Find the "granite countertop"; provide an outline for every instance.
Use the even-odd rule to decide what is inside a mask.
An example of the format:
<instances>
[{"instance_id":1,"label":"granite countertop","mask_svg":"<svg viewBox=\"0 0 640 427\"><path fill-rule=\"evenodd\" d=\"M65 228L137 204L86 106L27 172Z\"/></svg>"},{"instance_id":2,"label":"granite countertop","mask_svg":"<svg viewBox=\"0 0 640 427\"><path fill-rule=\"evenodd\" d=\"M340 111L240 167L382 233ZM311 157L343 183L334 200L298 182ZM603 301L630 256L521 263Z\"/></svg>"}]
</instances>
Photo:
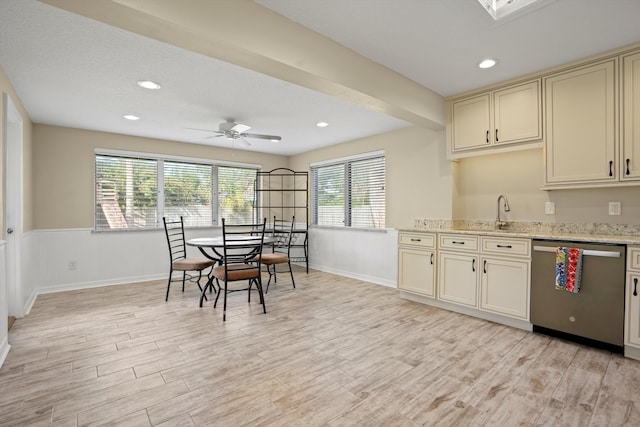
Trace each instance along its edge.
<instances>
[{"instance_id":1,"label":"granite countertop","mask_svg":"<svg viewBox=\"0 0 640 427\"><path fill-rule=\"evenodd\" d=\"M443 220L417 219L413 228L400 229L400 231L411 232L425 232L452 233L521 238L556 240L617 244L640 245L640 226L601 224L561 224L526 222L508 222L504 230L497 230L493 221Z\"/></svg>"}]
</instances>

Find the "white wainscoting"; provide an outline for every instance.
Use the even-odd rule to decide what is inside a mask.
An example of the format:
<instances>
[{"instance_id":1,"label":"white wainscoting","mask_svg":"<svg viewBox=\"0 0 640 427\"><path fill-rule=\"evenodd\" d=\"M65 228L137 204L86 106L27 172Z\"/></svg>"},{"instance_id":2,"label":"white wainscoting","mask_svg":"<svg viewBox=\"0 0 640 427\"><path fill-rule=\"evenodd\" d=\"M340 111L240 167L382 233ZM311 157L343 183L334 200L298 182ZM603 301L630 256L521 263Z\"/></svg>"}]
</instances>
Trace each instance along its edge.
<instances>
[{"instance_id":1,"label":"white wainscoting","mask_svg":"<svg viewBox=\"0 0 640 427\"><path fill-rule=\"evenodd\" d=\"M6 242L0 239L0 309L0 367L2 366L10 348L8 341L8 307L6 277Z\"/></svg>"},{"instance_id":2,"label":"white wainscoting","mask_svg":"<svg viewBox=\"0 0 640 427\"><path fill-rule=\"evenodd\" d=\"M169 260L164 230L119 232L94 232L90 229L64 229L60 230L36 230L28 233L23 241L23 295L25 299L25 314L29 311L38 294L167 278ZM362 230L323 228L312 228L309 233L310 268L393 287L397 285L397 230L368 231ZM187 238L220 235L220 229L186 230ZM189 256L201 256L196 248L188 248ZM75 269L70 269L70 263L75 263Z\"/></svg>"},{"instance_id":3,"label":"white wainscoting","mask_svg":"<svg viewBox=\"0 0 640 427\"><path fill-rule=\"evenodd\" d=\"M392 287L397 287L397 245L398 231L393 229L377 230L362 230L347 228L332 228L312 227L309 231L309 249L310 267L318 270Z\"/></svg>"},{"instance_id":4,"label":"white wainscoting","mask_svg":"<svg viewBox=\"0 0 640 427\"><path fill-rule=\"evenodd\" d=\"M38 230L31 233L31 239L25 259L34 273L28 278L35 294L134 282L166 278L169 270L169 258L166 237L163 230L115 232L94 232L89 229L66 229L62 230ZM209 229L203 230L185 230L187 239L199 236L218 236L219 230ZM197 248L187 247L189 256L201 256Z\"/></svg>"}]
</instances>

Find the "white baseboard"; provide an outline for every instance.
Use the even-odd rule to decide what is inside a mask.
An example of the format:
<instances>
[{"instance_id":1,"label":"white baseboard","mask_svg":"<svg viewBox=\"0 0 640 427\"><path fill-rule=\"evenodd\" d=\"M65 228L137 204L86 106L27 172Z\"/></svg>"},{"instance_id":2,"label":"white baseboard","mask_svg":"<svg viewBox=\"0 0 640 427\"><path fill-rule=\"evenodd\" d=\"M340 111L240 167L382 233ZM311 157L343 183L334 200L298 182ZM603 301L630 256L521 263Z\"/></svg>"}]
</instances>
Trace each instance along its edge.
<instances>
[{"instance_id":1,"label":"white baseboard","mask_svg":"<svg viewBox=\"0 0 640 427\"><path fill-rule=\"evenodd\" d=\"M68 285L60 285L36 290L36 295L52 293L68 291L85 289L117 285L129 284L134 283L157 280L166 279L168 278L168 273L160 275L154 275L136 276L88 282L67 284Z\"/></svg>"},{"instance_id":2,"label":"white baseboard","mask_svg":"<svg viewBox=\"0 0 640 427\"><path fill-rule=\"evenodd\" d=\"M320 265L310 264L309 267L319 271L325 272L341 276L355 279L377 284L389 287L396 288L398 284L394 281L386 280L378 277L370 276L359 274L354 274L353 272L337 269L335 269Z\"/></svg>"},{"instance_id":3,"label":"white baseboard","mask_svg":"<svg viewBox=\"0 0 640 427\"><path fill-rule=\"evenodd\" d=\"M496 314L486 312L469 307L465 307L443 301L433 298L426 297L408 292L400 291L400 295L401 297L412 301L429 305L467 315L479 318L493 322L529 331L533 331L533 326L530 322Z\"/></svg>"},{"instance_id":4,"label":"white baseboard","mask_svg":"<svg viewBox=\"0 0 640 427\"><path fill-rule=\"evenodd\" d=\"M8 337L5 337L0 345L0 367L2 367L5 360L8 354L10 349L10 345L8 343Z\"/></svg>"}]
</instances>

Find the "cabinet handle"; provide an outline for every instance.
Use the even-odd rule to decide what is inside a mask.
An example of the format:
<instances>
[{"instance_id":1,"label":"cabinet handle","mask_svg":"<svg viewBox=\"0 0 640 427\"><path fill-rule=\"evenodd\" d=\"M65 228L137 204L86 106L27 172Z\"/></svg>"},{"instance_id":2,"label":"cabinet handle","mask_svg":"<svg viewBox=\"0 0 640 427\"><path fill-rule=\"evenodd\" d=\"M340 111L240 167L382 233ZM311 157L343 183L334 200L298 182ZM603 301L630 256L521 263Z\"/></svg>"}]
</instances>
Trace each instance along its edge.
<instances>
[{"instance_id":1,"label":"cabinet handle","mask_svg":"<svg viewBox=\"0 0 640 427\"><path fill-rule=\"evenodd\" d=\"M434 255L432 252L430 256L430 262L432 266L434 263Z\"/></svg>"},{"instance_id":2,"label":"cabinet handle","mask_svg":"<svg viewBox=\"0 0 640 427\"><path fill-rule=\"evenodd\" d=\"M486 133L486 143L489 143L489 130L487 130Z\"/></svg>"},{"instance_id":3,"label":"cabinet handle","mask_svg":"<svg viewBox=\"0 0 640 427\"><path fill-rule=\"evenodd\" d=\"M413 242L419 242L422 240L418 238L411 238L410 240Z\"/></svg>"},{"instance_id":4,"label":"cabinet handle","mask_svg":"<svg viewBox=\"0 0 640 427\"><path fill-rule=\"evenodd\" d=\"M463 245L466 243L463 241L452 241L452 244L459 244Z\"/></svg>"},{"instance_id":5,"label":"cabinet handle","mask_svg":"<svg viewBox=\"0 0 640 427\"><path fill-rule=\"evenodd\" d=\"M498 129L495 129L495 142L499 142L498 133Z\"/></svg>"},{"instance_id":6,"label":"cabinet handle","mask_svg":"<svg viewBox=\"0 0 640 427\"><path fill-rule=\"evenodd\" d=\"M497 247L500 248L512 248L512 245L505 245L497 244Z\"/></svg>"},{"instance_id":7,"label":"cabinet handle","mask_svg":"<svg viewBox=\"0 0 640 427\"><path fill-rule=\"evenodd\" d=\"M637 296L638 295L637 292L637 287L638 279L636 276L634 279L634 289L633 296Z\"/></svg>"},{"instance_id":8,"label":"cabinet handle","mask_svg":"<svg viewBox=\"0 0 640 427\"><path fill-rule=\"evenodd\" d=\"M475 258L472 261L472 271L474 272L476 271L475 266L476 261Z\"/></svg>"},{"instance_id":9,"label":"cabinet handle","mask_svg":"<svg viewBox=\"0 0 640 427\"><path fill-rule=\"evenodd\" d=\"M487 271L486 269L487 263L487 262L485 259L483 262L483 271L486 275Z\"/></svg>"},{"instance_id":10,"label":"cabinet handle","mask_svg":"<svg viewBox=\"0 0 640 427\"><path fill-rule=\"evenodd\" d=\"M612 167L613 165L613 161L609 161L609 176L612 177L613 175L613 171Z\"/></svg>"},{"instance_id":11,"label":"cabinet handle","mask_svg":"<svg viewBox=\"0 0 640 427\"><path fill-rule=\"evenodd\" d=\"M626 175L630 175L630 159L626 159Z\"/></svg>"}]
</instances>

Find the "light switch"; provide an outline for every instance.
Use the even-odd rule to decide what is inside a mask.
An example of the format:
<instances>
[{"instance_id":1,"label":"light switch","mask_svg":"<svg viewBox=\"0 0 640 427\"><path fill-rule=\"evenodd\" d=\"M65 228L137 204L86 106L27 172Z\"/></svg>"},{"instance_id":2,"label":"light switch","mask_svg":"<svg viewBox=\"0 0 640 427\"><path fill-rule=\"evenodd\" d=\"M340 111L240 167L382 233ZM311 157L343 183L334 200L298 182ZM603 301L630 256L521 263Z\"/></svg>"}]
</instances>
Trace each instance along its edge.
<instances>
[{"instance_id":1,"label":"light switch","mask_svg":"<svg viewBox=\"0 0 640 427\"><path fill-rule=\"evenodd\" d=\"M621 202L609 202L609 215L617 215L615 216L621 215Z\"/></svg>"},{"instance_id":2,"label":"light switch","mask_svg":"<svg viewBox=\"0 0 640 427\"><path fill-rule=\"evenodd\" d=\"M555 213L555 202L547 201L549 202L545 202L545 214L550 215L554 215Z\"/></svg>"}]
</instances>

